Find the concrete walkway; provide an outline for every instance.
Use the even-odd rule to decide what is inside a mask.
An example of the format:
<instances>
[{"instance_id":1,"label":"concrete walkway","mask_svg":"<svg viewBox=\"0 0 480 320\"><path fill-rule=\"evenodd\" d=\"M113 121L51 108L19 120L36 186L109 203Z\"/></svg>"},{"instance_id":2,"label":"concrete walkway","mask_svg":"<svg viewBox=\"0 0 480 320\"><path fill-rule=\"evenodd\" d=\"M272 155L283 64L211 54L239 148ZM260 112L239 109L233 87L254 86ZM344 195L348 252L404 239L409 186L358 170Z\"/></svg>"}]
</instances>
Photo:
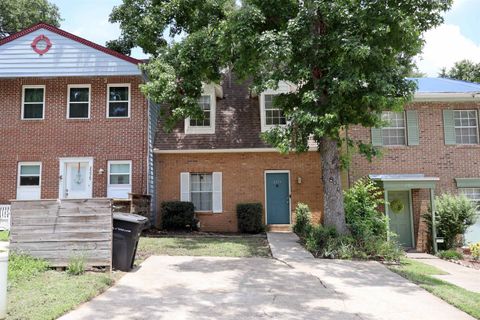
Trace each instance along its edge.
<instances>
[{"instance_id":1,"label":"concrete walkway","mask_svg":"<svg viewBox=\"0 0 480 320\"><path fill-rule=\"evenodd\" d=\"M274 259L266 258L177 257L173 256L152 256L142 263L140 267L124 276L118 283L103 294L84 304L72 312L59 319L65 320L88 319L173 319L177 320L188 319L202 320L213 319L264 319L287 320L313 319L332 320L372 320L377 319L400 320L411 319L434 320L471 320L472 318L390 271L380 264L372 262L358 262L315 259L297 243L298 238L292 234L268 234Z\"/></svg>"},{"instance_id":2,"label":"concrete walkway","mask_svg":"<svg viewBox=\"0 0 480 320\"><path fill-rule=\"evenodd\" d=\"M450 319L474 319L470 316L459 310L402 277L392 272L380 263L369 261L356 261L316 259L298 243L298 237L291 233L268 233L268 238L274 258L279 260L304 273L309 273L317 278L325 288L333 293L332 297L341 301L344 305L344 312L358 315L358 319L414 319L431 320Z\"/></svg>"},{"instance_id":3,"label":"concrete walkway","mask_svg":"<svg viewBox=\"0 0 480 320\"><path fill-rule=\"evenodd\" d=\"M433 266L439 269L448 273L447 275L433 275L437 278L446 281L470 291L480 293L480 270L476 270L471 268L466 267L447 261L441 259L432 255L423 253L408 253L407 255L409 258L416 259L423 263Z\"/></svg>"}]
</instances>

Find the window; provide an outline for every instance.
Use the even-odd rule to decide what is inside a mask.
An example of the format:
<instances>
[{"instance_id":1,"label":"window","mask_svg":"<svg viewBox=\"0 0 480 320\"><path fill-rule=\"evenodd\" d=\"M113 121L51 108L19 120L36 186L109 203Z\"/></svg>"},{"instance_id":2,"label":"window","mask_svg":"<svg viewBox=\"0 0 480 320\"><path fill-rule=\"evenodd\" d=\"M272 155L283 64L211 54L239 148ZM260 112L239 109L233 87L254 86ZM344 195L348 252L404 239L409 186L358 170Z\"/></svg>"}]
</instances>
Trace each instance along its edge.
<instances>
[{"instance_id":1,"label":"window","mask_svg":"<svg viewBox=\"0 0 480 320\"><path fill-rule=\"evenodd\" d=\"M30 120L43 119L44 117L45 92L45 86L23 86L22 111L22 119Z\"/></svg>"},{"instance_id":2,"label":"window","mask_svg":"<svg viewBox=\"0 0 480 320\"><path fill-rule=\"evenodd\" d=\"M273 102L275 95L271 94L266 94L264 100L265 98L265 121L267 126L281 125L285 125L286 123L286 119L284 115L283 111L277 108L273 107Z\"/></svg>"},{"instance_id":3,"label":"window","mask_svg":"<svg viewBox=\"0 0 480 320\"><path fill-rule=\"evenodd\" d=\"M198 103L203 112L204 117L201 119L186 118L185 122L185 133L190 134L211 134L215 133L215 110L216 102L215 95L214 94L210 95L202 95L199 99Z\"/></svg>"},{"instance_id":4,"label":"window","mask_svg":"<svg viewBox=\"0 0 480 320\"><path fill-rule=\"evenodd\" d=\"M191 201L194 205L196 211L212 211L213 191L212 174L202 173L192 173L190 176L190 183Z\"/></svg>"},{"instance_id":5,"label":"window","mask_svg":"<svg viewBox=\"0 0 480 320\"><path fill-rule=\"evenodd\" d=\"M130 117L130 84L109 84L108 87L107 116L109 118L126 118Z\"/></svg>"},{"instance_id":6,"label":"window","mask_svg":"<svg viewBox=\"0 0 480 320\"><path fill-rule=\"evenodd\" d=\"M382 133L383 145L406 145L406 131L405 112L397 112L387 111L382 113L382 120L387 122L389 124L382 128Z\"/></svg>"},{"instance_id":7,"label":"window","mask_svg":"<svg viewBox=\"0 0 480 320\"><path fill-rule=\"evenodd\" d=\"M72 119L88 119L90 116L90 85L68 85L68 107L67 118Z\"/></svg>"},{"instance_id":8,"label":"window","mask_svg":"<svg viewBox=\"0 0 480 320\"><path fill-rule=\"evenodd\" d=\"M477 211L480 210L480 188L460 188L460 193L464 195L473 202L477 205Z\"/></svg>"},{"instance_id":9,"label":"window","mask_svg":"<svg viewBox=\"0 0 480 320\"><path fill-rule=\"evenodd\" d=\"M128 198L128 195L131 191L131 169L132 165L131 161L108 161L108 179L107 196L110 198Z\"/></svg>"},{"instance_id":10,"label":"window","mask_svg":"<svg viewBox=\"0 0 480 320\"><path fill-rule=\"evenodd\" d=\"M454 114L455 136L457 144L477 144L478 142L477 114L476 110L455 110Z\"/></svg>"},{"instance_id":11,"label":"window","mask_svg":"<svg viewBox=\"0 0 480 320\"><path fill-rule=\"evenodd\" d=\"M201 96L199 100L199 105L202 110L203 110L203 119L190 119L190 127L210 127L211 123L211 111L210 96Z\"/></svg>"},{"instance_id":12,"label":"window","mask_svg":"<svg viewBox=\"0 0 480 320\"><path fill-rule=\"evenodd\" d=\"M17 195L17 199L22 200L33 200L40 199L41 183L41 163L37 162L20 162L18 168L18 174Z\"/></svg>"}]
</instances>

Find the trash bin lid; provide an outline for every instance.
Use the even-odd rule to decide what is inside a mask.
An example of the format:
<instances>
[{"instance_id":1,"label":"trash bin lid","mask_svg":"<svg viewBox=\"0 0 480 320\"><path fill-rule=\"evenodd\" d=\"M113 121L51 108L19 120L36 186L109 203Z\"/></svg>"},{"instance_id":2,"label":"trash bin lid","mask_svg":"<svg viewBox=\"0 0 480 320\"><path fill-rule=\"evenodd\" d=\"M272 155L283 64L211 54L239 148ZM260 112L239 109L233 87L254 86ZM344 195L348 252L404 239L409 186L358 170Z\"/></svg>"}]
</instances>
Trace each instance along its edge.
<instances>
[{"instance_id":1,"label":"trash bin lid","mask_svg":"<svg viewBox=\"0 0 480 320\"><path fill-rule=\"evenodd\" d=\"M140 224L144 224L148 222L148 219L145 217L140 215L127 213L120 213L116 212L118 213L113 213L113 219L115 220L119 220L133 223Z\"/></svg>"}]
</instances>

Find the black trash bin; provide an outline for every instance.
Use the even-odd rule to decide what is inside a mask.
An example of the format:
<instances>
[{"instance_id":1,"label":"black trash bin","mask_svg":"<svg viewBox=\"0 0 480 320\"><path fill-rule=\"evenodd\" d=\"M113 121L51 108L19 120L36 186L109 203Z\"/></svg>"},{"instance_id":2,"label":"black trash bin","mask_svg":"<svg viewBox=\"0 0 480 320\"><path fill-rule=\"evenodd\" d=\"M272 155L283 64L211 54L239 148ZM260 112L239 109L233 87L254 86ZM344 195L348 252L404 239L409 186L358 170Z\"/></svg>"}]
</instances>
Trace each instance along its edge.
<instances>
[{"instance_id":1,"label":"black trash bin","mask_svg":"<svg viewBox=\"0 0 480 320\"><path fill-rule=\"evenodd\" d=\"M148 218L139 215L124 213L113 213L113 258L112 264L114 269L125 271L130 271L133 267L135 256L140 235L143 230L148 227Z\"/></svg>"}]
</instances>

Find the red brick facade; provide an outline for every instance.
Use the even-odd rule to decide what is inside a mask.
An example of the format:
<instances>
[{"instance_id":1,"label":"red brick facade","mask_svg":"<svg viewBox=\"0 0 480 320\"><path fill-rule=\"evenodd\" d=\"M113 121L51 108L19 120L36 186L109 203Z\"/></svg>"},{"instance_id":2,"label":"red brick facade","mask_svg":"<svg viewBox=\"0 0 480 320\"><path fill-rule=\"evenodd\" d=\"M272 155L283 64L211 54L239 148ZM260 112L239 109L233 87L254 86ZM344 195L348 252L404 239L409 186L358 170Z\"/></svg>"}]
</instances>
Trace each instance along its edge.
<instances>
[{"instance_id":1,"label":"red brick facade","mask_svg":"<svg viewBox=\"0 0 480 320\"><path fill-rule=\"evenodd\" d=\"M201 229L207 231L237 232L236 206L238 203L255 202L261 202L265 209L265 189L264 174L266 170L290 170L291 198L291 208L293 212L298 201L308 204L312 211L313 221L319 223L322 217L323 205L320 158L318 152L310 152L299 155L283 155L276 153L213 153L191 154L155 154L156 163L157 203L180 199L180 172L222 172L223 180L222 187L223 203L223 213L197 213L201 223ZM295 215L292 211L292 223ZM302 178L300 184L298 178Z\"/></svg>"},{"instance_id":2,"label":"red brick facade","mask_svg":"<svg viewBox=\"0 0 480 320\"><path fill-rule=\"evenodd\" d=\"M476 178L480 177L480 144L468 145L446 145L444 138L443 109L461 110L463 109L474 110L480 109L480 104L473 102L416 102L407 106L406 110L414 110L418 111L419 131L419 145L413 146L388 146L383 148L383 156L370 162L364 157L358 154L354 154L348 174L348 180L352 183L362 177L372 174L422 174L426 176L441 178L436 185L435 194L439 195L446 192L453 193L459 192L454 179L467 177ZM412 201L414 224L415 243L418 250L427 250L427 226L420 216L427 211L429 203L429 195L426 189L413 189L412 194ZM357 126L351 128L348 133L351 138L371 142L371 133L370 129Z\"/></svg>"},{"instance_id":3,"label":"red brick facade","mask_svg":"<svg viewBox=\"0 0 480 320\"><path fill-rule=\"evenodd\" d=\"M142 81L140 77L130 76L128 77L88 77L52 78L20 78L0 80L0 105L2 112L0 119L0 144L1 148L0 169L0 204L16 197L18 162L29 161L42 162L41 198L59 198L59 157L93 157L93 197L105 197L107 185L107 160L132 160L132 192L145 193L147 181L146 173L147 151L147 102L139 90L139 86ZM131 118L115 119L106 117L107 99L107 87L109 83L131 83ZM91 96L90 119L74 120L66 118L67 110L67 88L68 84L91 84ZM22 85L45 85L44 120L21 120L22 100Z\"/></svg>"}]
</instances>

